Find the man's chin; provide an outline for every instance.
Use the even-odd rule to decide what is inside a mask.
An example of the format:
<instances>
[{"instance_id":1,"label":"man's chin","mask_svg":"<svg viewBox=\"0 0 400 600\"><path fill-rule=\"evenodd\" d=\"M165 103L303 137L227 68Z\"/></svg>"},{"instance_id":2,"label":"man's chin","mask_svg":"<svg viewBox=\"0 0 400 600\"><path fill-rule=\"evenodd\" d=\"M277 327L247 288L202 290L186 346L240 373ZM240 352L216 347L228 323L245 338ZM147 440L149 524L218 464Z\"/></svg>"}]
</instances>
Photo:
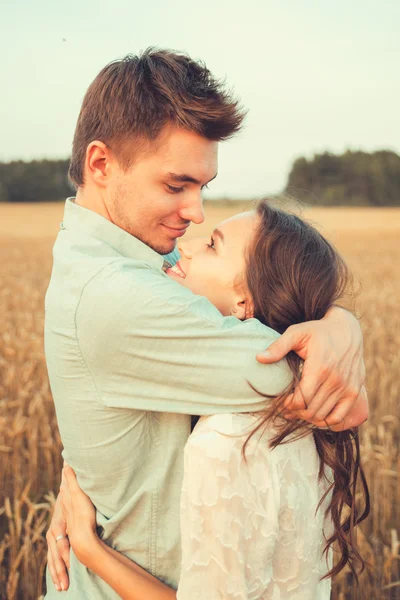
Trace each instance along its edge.
<instances>
[{"instance_id":1,"label":"man's chin","mask_svg":"<svg viewBox=\"0 0 400 600\"><path fill-rule=\"evenodd\" d=\"M176 240L170 240L170 241L162 243L146 242L149 247L150 247L156 252L161 255L167 255L171 253L176 247Z\"/></svg>"},{"instance_id":2,"label":"man's chin","mask_svg":"<svg viewBox=\"0 0 400 600\"><path fill-rule=\"evenodd\" d=\"M177 240L169 238L160 239L160 236L154 235L153 239L149 239L138 232L134 231L129 231L129 233L138 239L143 243L152 249L156 252L161 255L166 255L170 253L174 250L176 246Z\"/></svg>"}]
</instances>

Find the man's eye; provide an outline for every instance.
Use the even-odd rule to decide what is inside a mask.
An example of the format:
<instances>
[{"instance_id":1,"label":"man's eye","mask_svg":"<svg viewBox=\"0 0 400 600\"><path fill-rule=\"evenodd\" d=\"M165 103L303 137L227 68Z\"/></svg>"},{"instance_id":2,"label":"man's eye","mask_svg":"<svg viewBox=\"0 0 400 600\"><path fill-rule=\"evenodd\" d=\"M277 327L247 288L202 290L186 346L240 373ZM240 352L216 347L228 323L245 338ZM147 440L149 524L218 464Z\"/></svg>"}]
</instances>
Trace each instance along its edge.
<instances>
[{"instance_id":1,"label":"man's eye","mask_svg":"<svg viewBox=\"0 0 400 600\"><path fill-rule=\"evenodd\" d=\"M210 240L210 244L207 244L207 247L213 249L215 249L215 245L213 237L211 236Z\"/></svg>"},{"instance_id":2,"label":"man's eye","mask_svg":"<svg viewBox=\"0 0 400 600\"><path fill-rule=\"evenodd\" d=\"M167 187L171 193L179 193L183 191L184 189L184 187L178 187L172 186L168 184L167 183Z\"/></svg>"}]
</instances>

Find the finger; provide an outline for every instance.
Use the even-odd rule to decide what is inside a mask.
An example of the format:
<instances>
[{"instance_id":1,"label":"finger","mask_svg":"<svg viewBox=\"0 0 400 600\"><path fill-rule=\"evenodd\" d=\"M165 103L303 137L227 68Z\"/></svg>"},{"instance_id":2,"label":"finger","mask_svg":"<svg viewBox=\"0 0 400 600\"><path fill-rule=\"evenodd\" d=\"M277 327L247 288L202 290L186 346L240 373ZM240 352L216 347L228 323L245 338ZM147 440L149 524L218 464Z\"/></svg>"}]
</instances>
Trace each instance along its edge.
<instances>
[{"instance_id":1,"label":"finger","mask_svg":"<svg viewBox=\"0 0 400 600\"><path fill-rule=\"evenodd\" d=\"M61 480L60 489L61 504L65 503L70 501L71 489L71 487L69 479L68 479L65 471L66 467L64 467L62 471L62 476Z\"/></svg>"},{"instance_id":2,"label":"finger","mask_svg":"<svg viewBox=\"0 0 400 600\"><path fill-rule=\"evenodd\" d=\"M345 416L342 421L339 421L339 423L335 424L340 418L340 414L332 412L332 414L327 417L325 421L333 431L341 431L361 426L361 425L367 421L368 417L368 407L367 409L363 403L359 410L352 411Z\"/></svg>"},{"instance_id":3,"label":"finger","mask_svg":"<svg viewBox=\"0 0 400 600\"><path fill-rule=\"evenodd\" d=\"M322 384L315 375L311 372L308 364L304 363L300 381L296 386L294 392L285 399L284 406L288 411L293 411L306 410L311 402L311 400L319 388ZM309 390L307 394L311 396L309 400L305 398L304 389Z\"/></svg>"},{"instance_id":4,"label":"finger","mask_svg":"<svg viewBox=\"0 0 400 600\"><path fill-rule=\"evenodd\" d=\"M61 586L58 580L58 577L54 566L54 562L50 551L49 549L47 556L47 559L48 567L52 581L58 591L61 591Z\"/></svg>"},{"instance_id":5,"label":"finger","mask_svg":"<svg viewBox=\"0 0 400 600\"><path fill-rule=\"evenodd\" d=\"M305 410L307 407L301 388L299 383L296 387L295 391L286 398L283 404L284 408L289 412L296 412L299 410Z\"/></svg>"},{"instance_id":6,"label":"finger","mask_svg":"<svg viewBox=\"0 0 400 600\"><path fill-rule=\"evenodd\" d=\"M293 402L294 394L292 393L288 395L284 401L282 407L283 412L292 410L296 410L296 408L294 408L292 404ZM304 408L304 404L303 407L301 408Z\"/></svg>"},{"instance_id":7,"label":"finger","mask_svg":"<svg viewBox=\"0 0 400 600\"><path fill-rule=\"evenodd\" d=\"M353 426L358 426L364 423L368 419L369 415L369 403L368 394L366 389L364 385L361 388L360 393L354 405L352 414L348 417L353 416L355 425Z\"/></svg>"},{"instance_id":8,"label":"finger","mask_svg":"<svg viewBox=\"0 0 400 600\"><path fill-rule=\"evenodd\" d=\"M64 521L66 526L66 530L67 530L68 522L68 518L70 503L70 497L67 490L62 486L60 486L60 505L63 518Z\"/></svg>"},{"instance_id":9,"label":"finger","mask_svg":"<svg viewBox=\"0 0 400 600\"><path fill-rule=\"evenodd\" d=\"M309 425L313 425L312 429L317 428L315 429L320 429L338 431L343 429L343 423L340 428L340 429L333 428L327 425L326 421L325 420L321 421L315 421L317 420L308 422L311 424ZM285 414L285 418L289 420L296 420L303 421L305 420L300 417L300 415L294 414L290 414L286 416Z\"/></svg>"},{"instance_id":10,"label":"finger","mask_svg":"<svg viewBox=\"0 0 400 600\"><path fill-rule=\"evenodd\" d=\"M69 490L67 485L62 481L60 487L59 499L60 505L60 509L62 517L62 523L63 521L65 531L62 532L64 535L67 534L67 530L69 521L69 517L71 502Z\"/></svg>"},{"instance_id":11,"label":"finger","mask_svg":"<svg viewBox=\"0 0 400 600\"><path fill-rule=\"evenodd\" d=\"M307 405L306 412L300 412L300 418L315 424L324 420L329 416L339 420L337 423L329 423L332 425L339 425L342 421L344 417L351 417L350 422L347 418L347 423L352 423L347 428L360 424L365 421L368 415L368 403L366 393L360 378L351 382L343 378L337 371L326 366L324 366L322 371L314 377L305 369L303 369L303 376L300 384L301 386L299 390L295 389L295 394L292 405L288 408L294 408L298 411L304 410L304 405L300 409L301 401ZM360 413L359 420L353 418L353 409L361 390L364 390L363 399L360 403ZM322 382L320 386L316 391L311 391L314 385L316 389L318 378ZM333 414L335 406L341 406L339 413Z\"/></svg>"},{"instance_id":12,"label":"finger","mask_svg":"<svg viewBox=\"0 0 400 600\"><path fill-rule=\"evenodd\" d=\"M70 544L68 538L64 538L58 541L57 540L57 545L60 557L65 564L68 570L70 569Z\"/></svg>"},{"instance_id":13,"label":"finger","mask_svg":"<svg viewBox=\"0 0 400 600\"><path fill-rule=\"evenodd\" d=\"M306 422L318 429L321 429L335 431L342 431L347 428L347 426L344 421L335 426L328 425L326 419L319 421L317 419L313 419ZM283 413L283 417L288 420L292 421L294 420L305 421L302 413L305 411L295 411L291 412Z\"/></svg>"},{"instance_id":14,"label":"finger","mask_svg":"<svg viewBox=\"0 0 400 600\"><path fill-rule=\"evenodd\" d=\"M354 401L348 399L337 403L334 396L326 403L314 414L309 410L283 411L283 417L289 420L302 420L310 423L319 428L329 428L335 431L340 431L359 426L367 420L368 416L368 411L364 406L355 415L354 410Z\"/></svg>"},{"instance_id":15,"label":"finger","mask_svg":"<svg viewBox=\"0 0 400 600\"><path fill-rule=\"evenodd\" d=\"M56 540L59 535L66 536L67 532L66 522L64 518L63 519L61 493L57 498L50 528L46 536L48 544ZM58 541L56 547L58 552L69 569L69 550L70 546L68 538L65 537Z\"/></svg>"},{"instance_id":16,"label":"finger","mask_svg":"<svg viewBox=\"0 0 400 600\"><path fill-rule=\"evenodd\" d=\"M321 377L310 370L309 366L305 362L301 379L294 391L292 401L287 407L290 410L307 410L307 418L312 418L315 412L319 406L316 402L312 403L321 387L324 381Z\"/></svg>"},{"instance_id":17,"label":"finger","mask_svg":"<svg viewBox=\"0 0 400 600\"><path fill-rule=\"evenodd\" d=\"M300 410L296 411L297 418L299 418L315 425L319 427L321 423L326 426L337 425L341 424L347 413L351 410L351 406L349 406L348 401L337 402L337 397L333 396L328 403L321 404L317 410L313 409ZM342 407L340 411L335 412L338 406Z\"/></svg>"},{"instance_id":18,"label":"finger","mask_svg":"<svg viewBox=\"0 0 400 600\"><path fill-rule=\"evenodd\" d=\"M63 468L62 475L63 480L67 485L70 491L71 492L75 491L80 490L80 488L77 481L76 475L74 471L69 465L65 464Z\"/></svg>"},{"instance_id":19,"label":"finger","mask_svg":"<svg viewBox=\"0 0 400 600\"><path fill-rule=\"evenodd\" d=\"M303 333L300 325L290 327L274 342L263 352L257 354L256 358L258 362L266 364L276 362L282 359L291 351L298 347L303 337Z\"/></svg>"},{"instance_id":20,"label":"finger","mask_svg":"<svg viewBox=\"0 0 400 600\"><path fill-rule=\"evenodd\" d=\"M326 424L330 427L339 426L343 428L339 430L351 428L353 419L349 417L348 413L349 413L354 404L354 400L352 398L350 399L344 400L335 406L335 407L331 412L325 419Z\"/></svg>"},{"instance_id":21,"label":"finger","mask_svg":"<svg viewBox=\"0 0 400 600\"><path fill-rule=\"evenodd\" d=\"M54 573L61 590L65 591L68 587L69 581L66 564L60 554L58 545L67 540L64 539L57 542L55 537L51 534L48 539L48 545L49 549L48 551L51 556L52 564Z\"/></svg>"},{"instance_id":22,"label":"finger","mask_svg":"<svg viewBox=\"0 0 400 600\"><path fill-rule=\"evenodd\" d=\"M362 385L360 389L356 388L352 391L350 390L347 396L337 404L335 408L331 412L325 419L327 423L332 427L345 421L345 429L356 427L362 425L367 420L369 415L368 396L364 385Z\"/></svg>"},{"instance_id":23,"label":"finger","mask_svg":"<svg viewBox=\"0 0 400 600\"><path fill-rule=\"evenodd\" d=\"M52 537L55 543L56 552L60 557L66 565L69 570L70 566L70 544L68 536L67 528L67 524L64 518L61 522L61 520L56 523L52 522L51 533ZM64 536L61 539L60 536Z\"/></svg>"},{"instance_id":24,"label":"finger","mask_svg":"<svg viewBox=\"0 0 400 600\"><path fill-rule=\"evenodd\" d=\"M338 403L343 400L343 393L342 389L335 389L327 383L321 386L315 396L314 396L305 410L300 410L296 411L300 418L315 424L319 423L324 421Z\"/></svg>"}]
</instances>

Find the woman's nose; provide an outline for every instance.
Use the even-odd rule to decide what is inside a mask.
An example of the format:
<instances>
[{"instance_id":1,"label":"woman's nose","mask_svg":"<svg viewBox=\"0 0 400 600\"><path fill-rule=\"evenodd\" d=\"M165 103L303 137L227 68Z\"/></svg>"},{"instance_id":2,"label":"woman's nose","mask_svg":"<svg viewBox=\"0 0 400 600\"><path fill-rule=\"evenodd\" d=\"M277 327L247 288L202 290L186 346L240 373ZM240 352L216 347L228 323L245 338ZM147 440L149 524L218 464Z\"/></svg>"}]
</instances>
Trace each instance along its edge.
<instances>
[{"instance_id":1,"label":"woman's nose","mask_svg":"<svg viewBox=\"0 0 400 600\"><path fill-rule=\"evenodd\" d=\"M200 238L194 238L189 241L182 241L178 242L178 248L179 252L185 256L186 258L191 259L196 255L203 252L207 246L208 238L198 237Z\"/></svg>"}]
</instances>

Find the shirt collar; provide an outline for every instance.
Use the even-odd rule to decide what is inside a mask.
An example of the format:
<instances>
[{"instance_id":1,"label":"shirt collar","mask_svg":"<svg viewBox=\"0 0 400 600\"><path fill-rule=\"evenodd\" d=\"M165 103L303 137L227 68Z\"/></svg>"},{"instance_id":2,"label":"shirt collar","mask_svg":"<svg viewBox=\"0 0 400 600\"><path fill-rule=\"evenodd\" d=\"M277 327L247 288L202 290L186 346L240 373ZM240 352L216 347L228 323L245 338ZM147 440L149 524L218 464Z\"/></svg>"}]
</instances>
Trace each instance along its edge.
<instances>
[{"instance_id":1,"label":"shirt collar","mask_svg":"<svg viewBox=\"0 0 400 600\"><path fill-rule=\"evenodd\" d=\"M60 225L61 229L73 230L82 232L110 246L120 254L125 257L143 261L157 269L162 269L165 258L138 239L119 227L97 213L81 206L75 203L75 198L71 197L66 200L63 222Z\"/></svg>"}]
</instances>

